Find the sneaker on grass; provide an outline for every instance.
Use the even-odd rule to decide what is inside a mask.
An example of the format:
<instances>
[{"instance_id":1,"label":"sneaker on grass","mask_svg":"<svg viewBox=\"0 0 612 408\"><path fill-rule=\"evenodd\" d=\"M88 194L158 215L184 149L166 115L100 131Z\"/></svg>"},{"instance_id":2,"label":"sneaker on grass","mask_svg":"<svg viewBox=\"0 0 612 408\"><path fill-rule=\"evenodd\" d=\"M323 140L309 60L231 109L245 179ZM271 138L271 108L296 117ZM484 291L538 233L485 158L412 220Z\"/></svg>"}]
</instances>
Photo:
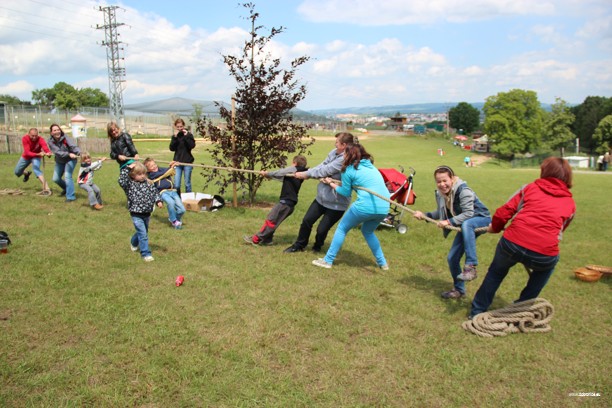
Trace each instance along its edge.
<instances>
[{"instance_id":1,"label":"sneaker on grass","mask_svg":"<svg viewBox=\"0 0 612 408\"><path fill-rule=\"evenodd\" d=\"M476 266L474 265L466 264L463 269L462 273L457 276L457 279L464 281L471 281L477 278L477 273Z\"/></svg>"},{"instance_id":2,"label":"sneaker on grass","mask_svg":"<svg viewBox=\"0 0 612 408\"><path fill-rule=\"evenodd\" d=\"M455 289L452 289L452 290L445 292L441 293L441 297L445 299L459 299L464 297L465 295L466 294L462 293Z\"/></svg>"},{"instance_id":3,"label":"sneaker on grass","mask_svg":"<svg viewBox=\"0 0 612 408\"><path fill-rule=\"evenodd\" d=\"M143 259L145 262L149 262L154 261L154 258L150 255L143 257Z\"/></svg>"},{"instance_id":4,"label":"sneaker on grass","mask_svg":"<svg viewBox=\"0 0 612 408\"><path fill-rule=\"evenodd\" d=\"M257 244L253 241L252 236L247 235L243 235L243 238L244 242L252 245L257 246Z\"/></svg>"},{"instance_id":5,"label":"sneaker on grass","mask_svg":"<svg viewBox=\"0 0 612 408\"><path fill-rule=\"evenodd\" d=\"M328 263L322 258L318 258L318 259L312 261L312 264L316 266L328 269L330 269L332 268L332 264Z\"/></svg>"},{"instance_id":6,"label":"sneaker on grass","mask_svg":"<svg viewBox=\"0 0 612 408\"><path fill-rule=\"evenodd\" d=\"M138 246L134 246L130 244L131 251L134 252L139 251L139 247Z\"/></svg>"}]
</instances>

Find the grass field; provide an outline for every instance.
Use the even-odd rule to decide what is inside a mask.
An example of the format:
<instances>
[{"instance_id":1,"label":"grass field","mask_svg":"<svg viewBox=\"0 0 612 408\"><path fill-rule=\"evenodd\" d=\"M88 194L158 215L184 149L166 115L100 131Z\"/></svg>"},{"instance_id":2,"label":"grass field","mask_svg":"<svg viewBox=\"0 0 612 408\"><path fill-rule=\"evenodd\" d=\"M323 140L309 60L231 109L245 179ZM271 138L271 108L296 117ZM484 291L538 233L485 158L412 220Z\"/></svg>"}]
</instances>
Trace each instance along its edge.
<instances>
[{"instance_id":1,"label":"grass field","mask_svg":"<svg viewBox=\"0 0 612 408\"><path fill-rule=\"evenodd\" d=\"M377 232L391 269L380 272L358 230L351 232L331 271L312 266L313 253L285 254L281 251L295 240L302 216L315 195L316 181L305 181L296 211L277 231L275 246L259 248L243 244L241 235L254 233L262 224L267 208L227 207L215 213L187 213L183 231L170 228L165 208L153 213L149 240L155 261L146 264L128 248L133 229L117 179L117 165L109 160L95 176L105 199L104 211L92 212L81 189L74 204L65 204L55 184L53 197L35 196L41 185L34 178L25 184L12 174L18 155L0 155L0 188L22 188L24 196L0 195L0 230L8 231L13 242L7 255L0 255L0 406L123 406L308 407L313 406L476 407L607 407L612 405L610 371L611 351L610 278L589 284L574 279L572 269L589 264L612 265L612 175L593 172L575 174L574 196L579 210L561 245L561 261L542 295L556 307L551 332L544 334L516 334L501 338L481 339L460 328L469 311L470 300L484 276L499 236L485 235L478 240L480 276L468 286L468 300L444 302L438 294L452 286L445 258L451 243L434 226L405 217L409 230L404 236L389 228ZM380 168L402 165L415 167L416 210L434 209L432 169L441 164L450 165L472 187L492 211L522 185L538 177L538 169L513 170L494 159L473 168L462 167L463 152L442 140L395 136L369 136L361 139ZM502 284L492 308L502 307L516 299L526 280L525 272L517 266ZM167 142L136 142L141 155L170 160ZM309 165L317 165L334 146L329 138L315 143ZM265 182L258 200L273 203L278 199L280 183ZM194 187L203 192L202 179L196 170L193 175ZM569 393L598 392L600 397L569 397ZM186 276L184 285L176 288L173 281L178 274ZM53 166L49 160L44 171L50 182ZM205 161L203 147L198 145L197 159ZM438 147L448 152L443 159L435 154Z\"/></svg>"}]
</instances>

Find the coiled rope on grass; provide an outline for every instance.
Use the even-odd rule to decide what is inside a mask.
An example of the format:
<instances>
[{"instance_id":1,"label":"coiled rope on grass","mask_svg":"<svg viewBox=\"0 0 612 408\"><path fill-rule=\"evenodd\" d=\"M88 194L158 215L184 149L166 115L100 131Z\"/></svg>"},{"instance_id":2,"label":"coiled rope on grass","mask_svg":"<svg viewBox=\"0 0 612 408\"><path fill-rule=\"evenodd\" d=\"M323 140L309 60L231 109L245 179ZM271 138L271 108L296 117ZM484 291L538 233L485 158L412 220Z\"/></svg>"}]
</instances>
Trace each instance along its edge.
<instances>
[{"instance_id":1,"label":"coiled rope on grass","mask_svg":"<svg viewBox=\"0 0 612 408\"><path fill-rule=\"evenodd\" d=\"M216 170L222 170L232 172L254 173L258 174L261 172L256 170L241 169L229 167L224 167L209 165L189 163L183 163L177 162L177 165L186 166L198 167ZM411 209L406 206L391 200L367 188L358 186L353 186L354 189L363 190L381 199L406 211L413 214L417 211ZM450 225L445 225L443 228L454 231L461 231L461 228ZM424 215L423 221L429 222L437 224L438 220L433 219ZM488 228L486 227L475 228L474 232L481 233L487 232ZM169 161L155 160L161 163L170 163ZM295 175L290 173L284 176L292 177ZM338 180L332 180L337 184L342 183ZM134 158L128 158L127 159L137 160ZM322 183L322 178L318 180Z\"/></svg>"},{"instance_id":2,"label":"coiled rope on grass","mask_svg":"<svg viewBox=\"0 0 612 408\"><path fill-rule=\"evenodd\" d=\"M26 193L20 189L10 189L6 188L4 189L0 189L0 195L23 195Z\"/></svg>"},{"instance_id":3,"label":"coiled rope on grass","mask_svg":"<svg viewBox=\"0 0 612 408\"><path fill-rule=\"evenodd\" d=\"M462 323L463 329L480 337L490 338L495 337L505 336L512 333L538 333L548 332L552 330L549 324L554 313L554 309L551 303L542 298L537 298L515 303L503 308L478 314L469 320Z\"/></svg>"}]
</instances>

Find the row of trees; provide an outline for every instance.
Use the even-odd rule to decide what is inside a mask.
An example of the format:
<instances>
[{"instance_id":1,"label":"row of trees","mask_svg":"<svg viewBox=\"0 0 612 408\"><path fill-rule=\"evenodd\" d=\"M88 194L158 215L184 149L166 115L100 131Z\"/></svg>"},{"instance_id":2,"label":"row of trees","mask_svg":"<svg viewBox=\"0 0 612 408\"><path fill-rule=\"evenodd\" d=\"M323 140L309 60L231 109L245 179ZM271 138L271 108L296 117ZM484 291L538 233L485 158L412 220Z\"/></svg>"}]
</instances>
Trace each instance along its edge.
<instances>
[{"instance_id":1,"label":"row of trees","mask_svg":"<svg viewBox=\"0 0 612 408\"><path fill-rule=\"evenodd\" d=\"M0 94L0 100L10 105L41 105L66 110L74 110L83 107L109 107L109 99L107 95L98 88L76 88L65 82L58 82L51 88L36 89L32 93L32 102L28 101L22 101L17 97L6 94Z\"/></svg>"},{"instance_id":2,"label":"row of trees","mask_svg":"<svg viewBox=\"0 0 612 408\"><path fill-rule=\"evenodd\" d=\"M549 112L543 109L534 91L514 89L487 98L482 110L485 116L482 128L489 136L492 141L492 151L504 158L511 158L516 154L533 153L544 150L558 150L562 155L565 149L573 147L576 138L579 138L581 145L591 153L603 153L612 147L612 98L588 96L582 104L572 107L558 97ZM462 102L449 110L449 123L451 127L465 130L468 134L480 128L480 111L466 102Z\"/></svg>"},{"instance_id":3,"label":"row of trees","mask_svg":"<svg viewBox=\"0 0 612 408\"><path fill-rule=\"evenodd\" d=\"M99 89L95 88L76 88L69 84L64 82L58 82L51 88L36 89L32 93L32 99L34 103L46 106L50 106L61 109L72 110L85 106L94 107L102 107L109 106L109 99L107 95Z\"/></svg>"}]
</instances>

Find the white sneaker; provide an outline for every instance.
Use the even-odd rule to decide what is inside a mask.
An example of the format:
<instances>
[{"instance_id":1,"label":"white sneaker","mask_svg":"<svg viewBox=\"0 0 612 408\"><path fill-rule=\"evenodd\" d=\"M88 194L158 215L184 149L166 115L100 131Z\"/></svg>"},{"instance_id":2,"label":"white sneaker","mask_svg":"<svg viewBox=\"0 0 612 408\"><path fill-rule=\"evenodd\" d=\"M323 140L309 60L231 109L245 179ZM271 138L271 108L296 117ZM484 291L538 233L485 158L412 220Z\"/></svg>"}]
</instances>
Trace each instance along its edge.
<instances>
[{"instance_id":1,"label":"white sneaker","mask_svg":"<svg viewBox=\"0 0 612 408\"><path fill-rule=\"evenodd\" d=\"M145 262L149 262L154 261L154 258L150 255L143 257L143 259Z\"/></svg>"},{"instance_id":2,"label":"white sneaker","mask_svg":"<svg viewBox=\"0 0 612 408\"><path fill-rule=\"evenodd\" d=\"M316 266L328 269L330 269L332 268L332 264L328 263L322 258L318 258L318 259L312 261L312 264Z\"/></svg>"},{"instance_id":3,"label":"white sneaker","mask_svg":"<svg viewBox=\"0 0 612 408\"><path fill-rule=\"evenodd\" d=\"M384 271L388 271L389 269L389 268L388 264L387 264L380 266L380 269Z\"/></svg>"},{"instance_id":4,"label":"white sneaker","mask_svg":"<svg viewBox=\"0 0 612 408\"><path fill-rule=\"evenodd\" d=\"M137 246L132 246L130 243L131 251L134 252L139 251L139 247Z\"/></svg>"}]
</instances>

